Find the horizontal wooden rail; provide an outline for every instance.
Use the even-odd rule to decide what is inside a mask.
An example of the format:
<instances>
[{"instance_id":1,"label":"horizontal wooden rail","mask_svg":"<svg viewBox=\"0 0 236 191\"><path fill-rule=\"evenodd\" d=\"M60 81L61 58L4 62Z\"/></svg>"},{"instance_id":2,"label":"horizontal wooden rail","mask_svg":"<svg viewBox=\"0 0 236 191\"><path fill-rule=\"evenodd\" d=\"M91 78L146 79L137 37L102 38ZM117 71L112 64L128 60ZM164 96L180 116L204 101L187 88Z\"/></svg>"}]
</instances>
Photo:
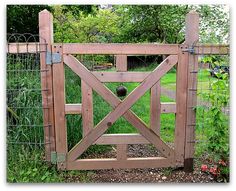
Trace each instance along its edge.
<instances>
[{"instance_id":1,"label":"horizontal wooden rail","mask_svg":"<svg viewBox=\"0 0 236 191\"><path fill-rule=\"evenodd\" d=\"M68 114L81 114L82 112L82 104L65 104L65 113ZM161 113L176 113L176 106L175 102L171 103L173 102L164 102L166 103L161 103ZM133 144L135 144L134 142Z\"/></svg>"},{"instance_id":2,"label":"horizontal wooden rail","mask_svg":"<svg viewBox=\"0 0 236 191\"><path fill-rule=\"evenodd\" d=\"M199 44L194 46L194 54L198 55L207 54L213 54L226 55L230 53L230 49L229 45L218 45L214 44L214 45L209 44L205 44L203 45Z\"/></svg>"},{"instance_id":3,"label":"horizontal wooden rail","mask_svg":"<svg viewBox=\"0 0 236 191\"><path fill-rule=\"evenodd\" d=\"M138 55L143 55L170 54L177 54L178 50L178 44L154 44L149 43L145 44L130 44L112 43L108 44L98 43L64 43L63 46L63 53L68 54L115 54ZM8 43L6 46L7 53L35 53L47 51L47 44L37 42L21 43L12 42L14 43ZM194 53L198 55L205 54L215 54L224 55L229 54L230 50L229 45L205 44L199 45L194 45ZM52 46L60 46L61 44L56 43Z\"/></svg>"},{"instance_id":4,"label":"horizontal wooden rail","mask_svg":"<svg viewBox=\"0 0 236 191\"><path fill-rule=\"evenodd\" d=\"M81 114L82 112L82 104L65 104L65 113L68 114Z\"/></svg>"},{"instance_id":5,"label":"horizontal wooden rail","mask_svg":"<svg viewBox=\"0 0 236 191\"><path fill-rule=\"evenodd\" d=\"M161 113L176 113L176 103L174 102L164 102L166 103L161 103Z\"/></svg>"},{"instance_id":6,"label":"horizontal wooden rail","mask_svg":"<svg viewBox=\"0 0 236 191\"><path fill-rule=\"evenodd\" d=\"M130 55L160 55L165 54L163 55L177 54L178 52L178 44L150 44L152 43L146 44L136 44L116 43L66 43L64 44L63 45L63 53L66 54L111 54L118 55L116 54L123 55L121 54ZM54 44L55 46L60 45L58 44Z\"/></svg>"},{"instance_id":7,"label":"horizontal wooden rail","mask_svg":"<svg viewBox=\"0 0 236 191\"><path fill-rule=\"evenodd\" d=\"M98 138L98 139L94 144L106 145L127 144L150 144L148 140L145 139L142 135L138 134L105 134Z\"/></svg>"},{"instance_id":8,"label":"horizontal wooden rail","mask_svg":"<svg viewBox=\"0 0 236 191\"><path fill-rule=\"evenodd\" d=\"M132 168L154 168L167 167L171 167L175 166L172 163L172 159L168 159L163 157L151 157L143 158L139 157L141 158L127 158L127 160L117 160L116 158L96 159L80 159L75 161L71 161L67 163L67 170L90 170L103 169L107 169Z\"/></svg>"},{"instance_id":9,"label":"horizontal wooden rail","mask_svg":"<svg viewBox=\"0 0 236 191\"><path fill-rule=\"evenodd\" d=\"M151 72L91 72L102 82L142 82L150 73Z\"/></svg>"},{"instance_id":10,"label":"horizontal wooden rail","mask_svg":"<svg viewBox=\"0 0 236 191\"><path fill-rule=\"evenodd\" d=\"M31 43L8 43L6 47L7 51L7 53L14 53L12 54L21 53L34 53L45 52L47 49L47 44L43 44L38 42L35 42Z\"/></svg>"}]
</instances>

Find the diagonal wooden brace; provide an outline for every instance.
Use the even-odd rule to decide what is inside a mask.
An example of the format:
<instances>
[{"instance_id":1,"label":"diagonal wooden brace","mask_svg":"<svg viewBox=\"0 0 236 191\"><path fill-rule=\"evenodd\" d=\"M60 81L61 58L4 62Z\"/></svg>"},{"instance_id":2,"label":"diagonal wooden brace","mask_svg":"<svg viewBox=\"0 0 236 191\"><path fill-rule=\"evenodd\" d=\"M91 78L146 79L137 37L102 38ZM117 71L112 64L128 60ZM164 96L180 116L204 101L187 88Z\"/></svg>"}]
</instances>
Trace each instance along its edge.
<instances>
[{"instance_id":1,"label":"diagonal wooden brace","mask_svg":"<svg viewBox=\"0 0 236 191\"><path fill-rule=\"evenodd\" d=\"M72 56L66 55L68 56L64 56L64 62L89 85L109 103L115 108L111 113L110 113L90 132L69 152L68 156L68 160L72 161L76 159L80 155L94 142L121 116L124 115L125 118L138 129L143 136L158 148L162 147L160 150L166 157L172 157L174 152L159 138L153 131L148 129L146 125L131 111L127 111L145 92L149 89L168 71L176 64L177 60L177 56L170 56L161 63L134 91L121 102L112 92L108 89L91 73L75 58Z\"/></svg>"}]
</instances>

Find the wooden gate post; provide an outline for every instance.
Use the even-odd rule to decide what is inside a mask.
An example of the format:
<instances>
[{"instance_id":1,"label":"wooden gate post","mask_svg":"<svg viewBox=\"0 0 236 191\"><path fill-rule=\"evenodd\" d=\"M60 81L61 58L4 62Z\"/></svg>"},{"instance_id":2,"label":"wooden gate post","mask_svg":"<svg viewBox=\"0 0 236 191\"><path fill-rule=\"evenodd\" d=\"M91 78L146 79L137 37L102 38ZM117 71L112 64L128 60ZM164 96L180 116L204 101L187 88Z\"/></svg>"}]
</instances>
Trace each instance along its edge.
<instances>
[{"instance_id":1,"label":"wooden gate post","mask_svg":"<svg viewBox=\"0 0 236 191\"><path fill-rule=\"evenodd\" d=\"M54 117L53 96L53 91L52 70L52 66L47 64L46 63L46 52L41 52L40 54L40 58L41 80L42 98L43 114L44 134L45 150L46 160L49 161L51 160L51 152L55 151L55 140ZM53 19L51 13L46 10L44 10L39 13L39 34L40 38L39 40L40 44L47 46L47 51L51 52L51 45L53 42Z\"/></svg>"},{"instance_id":2,"label":"wooden gate post","mask_svg":"<svg viewBox=\"0 0 236 191\"><path fill-rule=\"evenodd\" d=\"M178 167L182 167L184 163L184 158L185 158L184 154L185 150L185 139L187 112L187 101L188 73L188 53L183 51L183 50L189 48L184 44L179 46L178 61L176 76L176 116L175 137L175 165Z\"/></svg>"},{"instance_id":3,"label":"wooden gate post","mask_svg":"<svg viewBox=\"0 0 236 191\"><path fill-rule=\"evenodd\" d=\"M60 61L52 64L53 68L53 85L54 105L55 129L56 137L56 153L57 159L56 161L58 169L63 170L67 169L66 168L66 156L68 151L67 142L67 130L66 126L65 105L65 75L63 58L62 53L62 43L61 45L55 46L53 48L52 54L58 54L60 57Z\"/></svg>"},{"instance_id":4,"label":"wooden gate post","mask_svg":"<svg viewBox=\"0 0 236 191\"><path fill-rule=\"evenodd\" d=\"M187 119L186 121L185 152L184 167L185 171L189 172L193 171L194 146L195 142L195 134L196 116L196 112L195 107L197 104L197 82L198 60L198 56L193 53L190 52L192 51L188 51L189 62L188 65L188 84L187 105ZM185 42L189 49L196 43L198 42L199 38L199 15L196 11L191 11L187 14L186 19L186 31Z\"/></svg>"}]
</instances>

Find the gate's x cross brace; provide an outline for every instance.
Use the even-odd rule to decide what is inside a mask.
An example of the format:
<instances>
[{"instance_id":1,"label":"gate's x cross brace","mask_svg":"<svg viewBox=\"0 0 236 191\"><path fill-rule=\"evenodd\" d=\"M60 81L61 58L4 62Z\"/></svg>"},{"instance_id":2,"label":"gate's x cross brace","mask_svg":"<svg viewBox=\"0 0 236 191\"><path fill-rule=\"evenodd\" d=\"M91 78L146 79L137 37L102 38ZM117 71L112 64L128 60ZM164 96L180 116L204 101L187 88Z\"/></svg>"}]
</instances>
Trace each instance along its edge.
<instances>
[{"instance_id":1,"label":"gate's x cross brace","mask_svg":"<svg viewBox=\"0 0 236 191\"><path fill-rule=\"evenodd\" d=\"M174 157L174 151L167 144L163 142L159 136L155 134L152 130L147 127L145 123L136 116L129 108L149 89L158 82L163 75L167 72L177 63L178 59L178 55L172 55L168 57L152 72L146 77L140 85L136 88L122 101L118 98L105 86L101 82L81 63L74 57L71 55L64 55L64 60L65 64L71 68L77 75L90 86L110 104L114 109L114 110L107 115L104 119L97 124L95 128L88 133L78 144L74 146L68 154L68 161L74 161L107 130L118 118L122 116L134 126L138 129L141 134L151 143L166 157Z\"/></svg>"}]
</instances>

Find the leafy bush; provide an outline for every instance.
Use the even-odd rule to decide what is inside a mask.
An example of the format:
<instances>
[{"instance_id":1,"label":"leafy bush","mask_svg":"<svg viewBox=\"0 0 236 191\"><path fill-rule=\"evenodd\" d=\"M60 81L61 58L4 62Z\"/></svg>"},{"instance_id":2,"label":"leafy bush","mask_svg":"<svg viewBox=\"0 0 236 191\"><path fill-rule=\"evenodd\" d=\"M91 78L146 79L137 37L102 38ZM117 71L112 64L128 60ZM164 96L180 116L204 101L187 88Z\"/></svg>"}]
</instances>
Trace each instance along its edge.
<instances>
[{"instance_id":1,"label":"leafy bush","mask_svg":"<svg viewBox=\"0 0 236 191\"><path fill-rule=\"evenodd\" d=\"M205 116L207 129L206 135L208 139L207 145L205 145L210 154L213 159L213 163L216 164L212 171L217 179L220 180L228 181L229 177L229 116L225 115L225 114L222 110L223 108L228 106L229 102L229 82L227 74L216 74L224 80L216 80L211 83L211 91L202 93L205 98L209 101L211 105L208 109L204 107L205 112ZM224 166L223 163L219 163L220 161L224 161Z\"/></svg>"}]
</instances>

